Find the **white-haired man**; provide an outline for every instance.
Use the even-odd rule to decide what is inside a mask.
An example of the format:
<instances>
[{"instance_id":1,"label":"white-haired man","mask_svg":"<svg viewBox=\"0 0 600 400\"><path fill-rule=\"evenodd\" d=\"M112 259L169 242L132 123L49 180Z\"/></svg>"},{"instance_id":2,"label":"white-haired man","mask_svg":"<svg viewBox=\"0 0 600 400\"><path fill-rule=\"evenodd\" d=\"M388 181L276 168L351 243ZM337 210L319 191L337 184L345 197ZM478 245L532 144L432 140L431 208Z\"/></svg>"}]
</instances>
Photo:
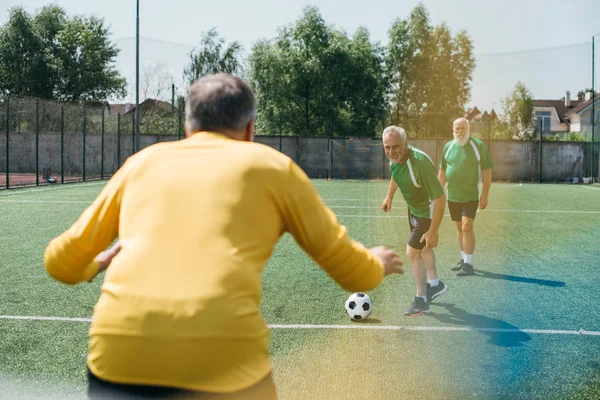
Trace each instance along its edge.
<instances>
[{"instance_id":1,"label":"white-haired man","mask_svg":"<svg viewBox=\"0 0 600 400\"><path fill-rule=\"evenodd\" d=\"M452 219L456 224L459 244L461 251L461 260L451 269L459 276L468 276L474 274L472 259L475 247L474 221L478 207L482 210L487 207L489 191L491 184L493 162L484 142L470 135L470 122L464 118L459 118L454 121L453 125L454 139L444 146L438 177L443 188L447 184L448 205Z\"/></svg>"},{"instance_id":2,"label":"white-haired man","mask_svg":"<svg viewBox=\"0 0 600 400\"><path fill-rule=\"evenodd\" d=\"M435 255L433 249L438 244L438 231L443 217L445 206L445 197L443 189L436 176L434 163L426 153L408 144L405 130L396 126L389 126L383 132L382 138L385 152L390 161L391 177L389 190L382 206L383 212L390 212L394 194L399 187L408 206L408 220L411 233L407 245L406 252L416 284L416 295L411 305L403 314L411 316L418 316L429 311L429 303L447 290L447 286L438 278L435 262Z\"/></svg>"}]
</instances>

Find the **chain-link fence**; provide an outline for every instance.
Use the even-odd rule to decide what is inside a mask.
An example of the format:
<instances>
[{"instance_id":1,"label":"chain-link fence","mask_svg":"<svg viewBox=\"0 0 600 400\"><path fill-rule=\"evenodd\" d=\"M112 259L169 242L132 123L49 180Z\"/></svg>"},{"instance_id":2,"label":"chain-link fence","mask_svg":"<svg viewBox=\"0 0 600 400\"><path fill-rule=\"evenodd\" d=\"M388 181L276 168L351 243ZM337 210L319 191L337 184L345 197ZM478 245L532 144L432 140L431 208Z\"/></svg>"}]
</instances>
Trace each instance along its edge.
<instances>
[{"instance_id":1,"label":"chain-link fence","mask_svg":"<svg viewBox=\"0 0 600 400\"><path fill-rule=\"evenodd\" d=\"M0 98L0 187L4 188L62 183L79 182L109 178L135 150L135 113L131 111L122 114L107 107L94 107L13 95ZM182 117L176 113L155 114L151 119L149 110L145 110L141 115L145 116L146 125L142 126L151 132L162 127L166 131L155 134L142 135L141 146L143 148L159 141L178 140L182 137Z\"/></svg>"},{"instance_id":2,"label":"chain-link fence","mask_svg":"<svg viewBox=\"0 0 600 400\"><path fill-rule=\"evenodd\" d=\"M85 107L81 105L16 96L0 99L0 188L68 183L110 178L135 150L135 121L133 112L119 113L104 107ZM526 182L597 182L600 144L596 135L594 142L581 140L569 141L537 134L536 127L531 132L533 140L500 139L493 120L489 119L472 124L472 134L485 142L495 163L493 177L494 181ZM342 138L262 135L259 131L255 141L272 147L291 157L312 179L389 179L389 166L379 138ZM438 166L444 144L452 139L451 123L447 130L441 128L422 137L415 137L414 132L409 132L409 143L427 153ZM183 118L180 113L168 114L162 125L167 132L155 134L141 134L139 147L143 148L158 142L179 140L183 138Z\"/></svg>"}]
</instances>

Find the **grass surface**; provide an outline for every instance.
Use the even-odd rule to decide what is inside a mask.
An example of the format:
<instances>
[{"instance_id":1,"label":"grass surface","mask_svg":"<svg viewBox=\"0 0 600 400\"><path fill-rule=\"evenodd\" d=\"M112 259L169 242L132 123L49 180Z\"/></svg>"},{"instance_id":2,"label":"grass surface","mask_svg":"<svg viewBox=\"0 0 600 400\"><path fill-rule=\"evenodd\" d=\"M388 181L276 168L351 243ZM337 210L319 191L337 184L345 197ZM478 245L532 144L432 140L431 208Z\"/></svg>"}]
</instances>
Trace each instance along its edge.
<instances>
[{"instance_id":1,"label":"grass surface","mask_svg":"<svg viewBox=\"0 0 600 400\"><path fill-rule=\"evenodd\" d=\"M600 190L589 187L562 185L493 184L488 209L478 214L475 225L477 244L474 261L477 276L459 278L449 269L459 259L454 222L446 215L440 230L440 244L436 249L439 276L450 289L431 305L432 313L421 317L404 317L403 312L414 296L414 283L408 265L404 276L392 276L370 294L375 310L369 319L359 324L350 321L344 311L345 293L301 251L289 235L284 235L265 269L262 311L269 324L341 325L368 329L298 328L276 328L271 330L271 350L276 380L281 399L434 398L592 399L600 397L600 336L565 334L558 331L600 331L600 315L594 299L600 260ZM100 281L72 287L53 282L45 273L42 262L46 243L71 225L102 188L102 182L53 188L0 191L0 316L90 317L100 291ZM0 319L0 393L2 398L85 398L85 363L88 322ZM404 253L408 232L406 205L398 192L390 214L378 210L387 191L387 184L379 182L314 181L323 198L349 229L352 237L370 246L384 244ZM401 326L408 329L370 329Z\"/></svg>"}]
</instances>

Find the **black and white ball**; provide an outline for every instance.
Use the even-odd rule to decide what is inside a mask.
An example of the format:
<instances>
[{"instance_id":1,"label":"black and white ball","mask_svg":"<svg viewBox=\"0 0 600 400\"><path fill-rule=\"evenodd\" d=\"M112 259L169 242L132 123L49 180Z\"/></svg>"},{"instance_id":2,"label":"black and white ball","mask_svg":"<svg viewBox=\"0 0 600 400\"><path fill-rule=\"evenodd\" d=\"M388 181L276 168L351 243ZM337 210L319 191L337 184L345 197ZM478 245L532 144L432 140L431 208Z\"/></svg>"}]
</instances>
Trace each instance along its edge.
<instances>
[{"instance_id":1,"label":"black and white ball","mask_svg":"<svg viewBox=\"0 0 600 400\"><path fill-rule=\"evenodd\" d=\"M372 303L370 297L366 294L361 292L357 292L350 295L345 304L345 308L348 314L352 320L357 321L363 320L369 317L372 312Z\"/></svg>"}]
</instances>

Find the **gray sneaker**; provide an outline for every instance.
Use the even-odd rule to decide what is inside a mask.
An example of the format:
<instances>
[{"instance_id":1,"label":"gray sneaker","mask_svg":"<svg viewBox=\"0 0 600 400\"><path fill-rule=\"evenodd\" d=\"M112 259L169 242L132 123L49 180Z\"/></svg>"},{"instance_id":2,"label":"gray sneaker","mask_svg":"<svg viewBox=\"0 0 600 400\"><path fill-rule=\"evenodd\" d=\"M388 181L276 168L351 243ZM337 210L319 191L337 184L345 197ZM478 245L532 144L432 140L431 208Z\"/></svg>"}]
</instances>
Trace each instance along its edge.
<instances>
[{"instance_id":1,"label":"gray sneaker","mask_svg":"<svg viewBox=\"0 0 600 400\"><path fill-rule=\"evenodd\" d=\"M463 259L461 258L457 264L453 267L450 269L453 271L460 271L462 268L462 266L464 263Z\"/></svg>"},{"instance_id":2,"label":"gray sneaker","mask_svg":"<svg viewBox=\"0 0 600 400\"><path fill-rule=\"evenodd\" d=\"M472 265L471 264L463 263L463 265L460 271L458 271L457 276L469 276L474 275L474 270Z\"/></svg>"},{"instance_id":3,"label":"gray sneaker","mask_svg":"<svg viewBox=\"0 0 600 400\"><path fill-rule=\"evenodd\" d=\"M428 282L426 285L426 294L428 303L435 299L437 297L446 292L448 288L446 284L445 284L440 280L438 285L436 286L431 286Z\"/></svg>"},{"instance_id":4,"label":"gray sneaker","mask_svg":"<svg viewBox=\"0 0 600 400\"><path fill-rule=\"evenodd\" d=\"M421 297L415 296L414 300L409 308L405 310L404 315L411 316L419 316L423 314L423 313L427 313L430 312L429 305L426 301L424 301Z\"/></svg>"}]
</instances>

